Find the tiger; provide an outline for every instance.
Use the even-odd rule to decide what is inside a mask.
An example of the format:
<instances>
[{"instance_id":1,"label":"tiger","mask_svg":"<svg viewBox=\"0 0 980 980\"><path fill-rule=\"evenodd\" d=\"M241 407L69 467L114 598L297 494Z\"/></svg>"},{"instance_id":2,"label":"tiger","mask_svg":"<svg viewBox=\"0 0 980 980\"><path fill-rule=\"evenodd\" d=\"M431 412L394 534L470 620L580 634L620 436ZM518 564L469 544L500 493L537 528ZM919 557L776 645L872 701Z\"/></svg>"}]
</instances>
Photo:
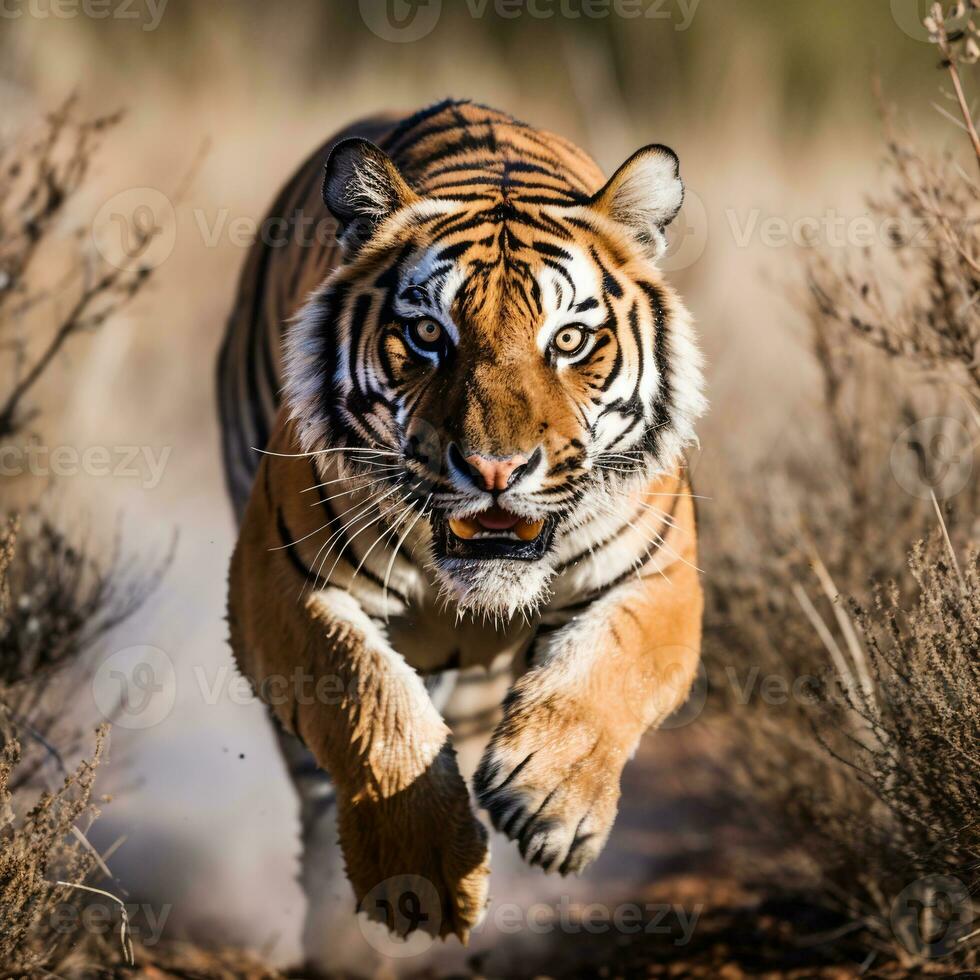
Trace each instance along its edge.
<instances>
[{"instance_id":1,"label":"tiger","mask_svg":"<svg viewBox=\"0 0 980 980\"><path fill-rule=\"evenodd\" d=\"M244 266L219 359L217 376L225 474L239 530L229 572L227 613L234 660L271 711L300 800L308 951L323 943L325 910L339 893L323 870L341 860L359 909L401 936L414 929L466 942L488 905L489 844L478 806L531 866L563 875L582 872L602 852L617 813L622 770L643 736L684 704L698 669L703 601L698 569L695 502L686 456L706 406L702 360L690 314L657 265L685 196L677 155L659 143L642 146L608 178L576 144L479 103L448 99L407 115L387 114L356 121L313 152L276 199ZM475 678L496 683L472 800L455 753L461 732L450 708ZM406 886L420 914L404 918Z\"/></svg>"}]
</instances>

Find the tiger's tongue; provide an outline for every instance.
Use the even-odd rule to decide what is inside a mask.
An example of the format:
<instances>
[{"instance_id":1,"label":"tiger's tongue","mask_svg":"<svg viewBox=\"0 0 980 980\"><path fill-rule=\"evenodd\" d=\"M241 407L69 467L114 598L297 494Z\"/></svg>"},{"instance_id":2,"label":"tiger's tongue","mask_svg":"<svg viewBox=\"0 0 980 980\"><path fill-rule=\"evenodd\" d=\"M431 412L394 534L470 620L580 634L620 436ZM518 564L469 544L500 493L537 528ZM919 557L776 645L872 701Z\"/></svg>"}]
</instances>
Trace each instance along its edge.
<instances>
[{"instance_id":1,"label":"tiger's tongue","mask_svg":"<svg viewBox=\"0 0 980 980\"><path fill-rule=\"evenodd\" d=\"M488 530L512 530L521 519L517 516L499 507L495 506L487 511L475 515L475 520L484 528Z\"/></svg>"}]
</instances>

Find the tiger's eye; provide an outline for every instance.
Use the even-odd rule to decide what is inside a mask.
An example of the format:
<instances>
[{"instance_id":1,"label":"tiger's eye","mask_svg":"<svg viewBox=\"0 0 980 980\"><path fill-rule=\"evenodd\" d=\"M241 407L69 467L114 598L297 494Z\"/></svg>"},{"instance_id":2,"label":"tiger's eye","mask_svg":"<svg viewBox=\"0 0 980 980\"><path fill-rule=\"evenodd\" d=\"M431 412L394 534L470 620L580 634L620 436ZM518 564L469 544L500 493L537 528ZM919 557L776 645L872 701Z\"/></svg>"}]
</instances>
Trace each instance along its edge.
<instances>
[{"instance_id":1,"label":"tiger's eye","mask_svg":"<svg viewBox=\"0 0 980 980\"><path fill-rule=\"evenodd\" d=\"M586 339L586 332L576 326L565 327L558 331L553 340L553 344L556 350L561 353L567 355L574 354L583 346Z\"/></svg>"},{"instance_id":2,"label":"tiger's eye","mask_svg":"<svg viewBox=\"0 0 980 980\"><path fill-rule=\"evenodd\" d=\"M420 346L428 348L436 346L441 340L443 333L442 325L431 319L422 319L412 323L409 328L413 340Z\"/></svg>"}]
</instances>

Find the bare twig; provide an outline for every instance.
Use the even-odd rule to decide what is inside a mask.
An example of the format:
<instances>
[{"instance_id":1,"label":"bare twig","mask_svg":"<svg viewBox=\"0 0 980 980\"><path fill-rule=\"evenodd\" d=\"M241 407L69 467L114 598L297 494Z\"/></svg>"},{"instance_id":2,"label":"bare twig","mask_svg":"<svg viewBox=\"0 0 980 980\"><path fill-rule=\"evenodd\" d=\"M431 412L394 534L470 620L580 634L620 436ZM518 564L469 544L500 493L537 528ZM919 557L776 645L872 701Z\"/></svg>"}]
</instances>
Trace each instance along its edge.
<instances>
[{"instance_id":1,"label":"bare twig","mask_svg":"<svg viewBox=\"0 0 980 980\"><path fill-rule=\"evenodd\" d=\"M934 3L927 24L943 56L945 65L950 76L958 105L979 166L980 166L980 139L966 98L959 71L957 54L954 50L946 23L946 19L941 3Z\"/></svg>"}]
</instances>

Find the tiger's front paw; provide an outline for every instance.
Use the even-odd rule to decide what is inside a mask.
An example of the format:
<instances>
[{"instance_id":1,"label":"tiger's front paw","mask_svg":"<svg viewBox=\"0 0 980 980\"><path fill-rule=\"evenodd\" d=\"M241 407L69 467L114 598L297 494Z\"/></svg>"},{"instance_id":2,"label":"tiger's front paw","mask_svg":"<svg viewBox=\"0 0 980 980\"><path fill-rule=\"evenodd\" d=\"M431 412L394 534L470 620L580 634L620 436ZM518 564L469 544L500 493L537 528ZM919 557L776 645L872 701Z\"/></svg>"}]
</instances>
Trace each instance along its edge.
<instances>
[{"instance_id":1,"label":"tiger's front paw","mask_svg":"<svg viewBox=\"0 0 980 980\"><path fill-rule=\"evenodd\" d=\"M522 856L529 864L541 866L546 872L579 873L602 851L615 818L620 790L620 777L628 752L597 727L586 705L561 697L533 698L517 687L506 705L504 717L492 737L474 779L478 802L487 810L496 829L518 844Z\"/></svg>"},{"instance_id":2,"label":"tiger's front paw","mask_svg":"<svg viewBox=\"0 0 980 980\"><path fill-rule=\"evenodd\" d=\"M408 788L381 800L363 792L351 798L340 795L339 834L349 879L354 889L359 911L384 924L394 933L403 937L416 930L440 937L455 935L464 943L483 915L488 901L489 858L486 831L472 811L469 796L451 750L446 750Z\"/></svg>"}]
</instances>

